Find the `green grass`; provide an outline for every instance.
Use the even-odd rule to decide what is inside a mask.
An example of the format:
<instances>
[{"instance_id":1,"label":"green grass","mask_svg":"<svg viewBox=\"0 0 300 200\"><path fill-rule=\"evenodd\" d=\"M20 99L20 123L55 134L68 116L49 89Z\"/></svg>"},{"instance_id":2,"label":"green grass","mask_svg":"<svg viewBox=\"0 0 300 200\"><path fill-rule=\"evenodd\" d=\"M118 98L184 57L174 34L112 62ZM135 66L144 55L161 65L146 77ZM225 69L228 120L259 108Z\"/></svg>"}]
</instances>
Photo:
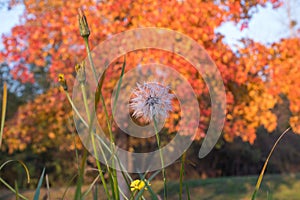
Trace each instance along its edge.
<instances>
[{"instance_id":1,"label":"green grass","mask_svg":"<svg viewBox=\"0 0 300 200\"><path fill-rule=\"evenodd\" d=\"M192 199L211 200L209 199L220 200L251 199L252 194L255 188L255 185L257 180L257 176L249 176L245 177L232 177L218 178L202 180L191 180L184 183L189 185L190 192ZM285 200L283 199L294 200L299 199L300 179L300 174L296 175L266 175L263 180L261 187L257 195L257 200L264 199L264 200L269 198L275 200ZM179 186L178 183L173 183L173 185L169 184L169 193L174 195L170 195L170 199L178 199L178 190Z\"/></svg>"},{"instance_id":2,"label":"green grass","mask_svg":"<svg viewBox=\"0 0 300 200\"><path fill-rule=\"evenodd\" d=\"M254 190L257 179L257 176L249 176L245 177L235 177L213 178L202 180L190 180L183 183L188 184L190 191L191 199L200 200L246 200L250 199ZM257 200L263 200L268 199L268 194L271 200L294 200L299 199L300 181L300 174L295 175L265 175L260 189L257 195ZM178 193L179 189L179 182L170 181L168 184L168 199L175 200L179 199ZM163 181L154 181L150 183L154 191L158 193L162 196L163 194ZM51 195L51 199L57 199L62 196L65 188L50 188ZM0 190L0 200L11 200L16 198L11 192ZM34 191L27 191L25 192L19 191L31 200L34 194ZM75 190L73 186L69 191L67 195L68 199L72 199ZM46 190L44 187L41 191L41 198L46 194ZM183 199L187 199L187 195L185 189L183 189ZM148 191L145 191L145 195L146 199L151 199ZM98 196L104 195L104 191L100 190L102 194ZM90 195L87 199L91 199ZM85 189L89 186L86 186Z\"/></svg>"},{"instance_id":3,"label":"green grass","mask_svg":"<svg viewBox=\"0 0 300 200\"><path fill-rule=\"evenodd\" d=\"M50 198L54 200L62 199L60 198L62 197L65 190L65 188L63 187L59 187L61 188L50 188ZM5 190L0 189L0 200L15 200L16 198L14 194L12 192L5 189ZM23 194L25 196L29 199L33 199L34 198L35 190L26 190L26 191L19 189L19 193ZM74 199L74 195L76 190L76 187L74 186L69 188L65 199L67 200L71 200ZM41 189L40 194L40 199L44 199L44 198L47 193L47 189L45 187ZM92 199L92 194L88 195L86 199ZM89 186L83 186L83 190L87 190ZM105 194L104 191L105 190L100 190L103 195Z\"/></svg>"}]
</instances>

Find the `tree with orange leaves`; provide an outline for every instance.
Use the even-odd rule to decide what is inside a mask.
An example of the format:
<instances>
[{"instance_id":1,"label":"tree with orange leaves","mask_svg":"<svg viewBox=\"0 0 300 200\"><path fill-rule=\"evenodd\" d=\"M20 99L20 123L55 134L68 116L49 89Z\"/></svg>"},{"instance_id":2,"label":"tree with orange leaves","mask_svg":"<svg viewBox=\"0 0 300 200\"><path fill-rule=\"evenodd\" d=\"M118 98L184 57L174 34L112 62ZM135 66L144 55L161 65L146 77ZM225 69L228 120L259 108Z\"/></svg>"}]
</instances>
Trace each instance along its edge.
<instances>
[{"instance_id":1,"label":"tree with orange leaves","mask_svg":"<svg viewBox=\"0 0 300 200\"><path fill-rule=\"evenodd\" d=\"M299 55L295 53L297 46L293 43L293 50L284 47L290 43L285 40L269 49L263 45L249 41L245 41L245 48L240 49L238 53L234 53L222 40L223 36L215 33L215 29L225 22L230 21L246 23L251 17L253 9L258 5L272 4L275 8L281 5L281 0L263 0L197 1L169 1L165 2L149 1L134 1L128 0L100 1L78 0L73 2L67 1L41 1L29 0L23 2L25 9L22 23L12 29L12 33L3 37L4 50L0 53L13 68L12 74L15 78L25 82L36 83L36 71L42 70L47 72L47 77L53 83L59 73L64 73L68 81L72 84L75 64L80 61L86 56L83 42L79 36L77 21L77 9L81 7L85 10L91 30L90 40L92 49L102 41L114 34L127 30L144 27L164 27L178 31L192 38L205 48L218 67L222 75L226 89L227 97L226 120L224 130L224 137L227 141L231 141L236 137L240 137L245 141L254 142L257 128L263 126L270 132L274 131L278 122L275 114L271 111L280 101L280 93L286 94L291 102L291 111L295 114L289 119L295 132L299 132L298 104L299 94L291 91L290 87L297 82L296 74L288 63L295 63ZM38 117L32 117L36 111L44 116L48 106L42 99L55 99L64 102L64 95L51 88L44 94L28 104L21 107L16 115L21 116L25 115L29 119L12 127L7 127L7 146L11 152L18 149L23 150L28 145L36 148L31 139L38 135L42 136L35 138L34 142L39 143L45 138L55 139L66 136L62 131L71 132L75 130L71 129L61 130L56 127L66 122L71 115L71 109L66 109L63 103L56 104L55 108L57 112L47 112L49 119L60 119L60 122L48 123L42 126ZM163 60L163 64L174 66L190 83L201 101L199 105L202 114L196 139L204 138L210 116L210 110L209 93L203 81L193 67L179 58ZM139 64L143 64L166 55L160 52L156 53L152 50L129 53L125 69L128 71ZM103 90L106 95L110 94L116 83L120 73L121 58L111 63L106 73L106 78ZM179 106L170 117L175 121L166 123L166 128L174 133L177 129L180 110ZM29 128L33 123L40 127L36 129ZM292 73L292 79L282 74ZM19 2L12 1L11 7ZM25 141L26 146L18 145ZM10 122L15 123L16 118Z\"/></svg>"}]
</instances>

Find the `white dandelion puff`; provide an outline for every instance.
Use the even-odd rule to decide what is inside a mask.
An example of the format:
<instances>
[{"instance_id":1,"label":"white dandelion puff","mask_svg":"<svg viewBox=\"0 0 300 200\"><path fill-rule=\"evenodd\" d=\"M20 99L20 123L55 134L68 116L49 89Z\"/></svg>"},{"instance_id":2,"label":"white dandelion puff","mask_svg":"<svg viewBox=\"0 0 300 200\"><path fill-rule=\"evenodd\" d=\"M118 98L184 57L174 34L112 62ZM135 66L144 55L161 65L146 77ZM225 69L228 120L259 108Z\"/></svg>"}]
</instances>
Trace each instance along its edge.
<instances>
[{"instance_id":1,"label":"white dandelion puff","mask_svg":"<svg viewBox=\"0 0 300 200\"><path fill-rule=\"evenodd\" d=\"M156 119L160 117L164 119L167 117L169 112L172 111L172 100L175 96L176 95L170 93L170 88L162 85L155 82L149 82L147 83L141 84L137 84L137 88L133 91L134 96L135 97L131 99L130 107L133 111L133 117L138 118L142 117L143 118L148 122L150 122L155 116L155 120Z\"/></svg>"}]
</instances>

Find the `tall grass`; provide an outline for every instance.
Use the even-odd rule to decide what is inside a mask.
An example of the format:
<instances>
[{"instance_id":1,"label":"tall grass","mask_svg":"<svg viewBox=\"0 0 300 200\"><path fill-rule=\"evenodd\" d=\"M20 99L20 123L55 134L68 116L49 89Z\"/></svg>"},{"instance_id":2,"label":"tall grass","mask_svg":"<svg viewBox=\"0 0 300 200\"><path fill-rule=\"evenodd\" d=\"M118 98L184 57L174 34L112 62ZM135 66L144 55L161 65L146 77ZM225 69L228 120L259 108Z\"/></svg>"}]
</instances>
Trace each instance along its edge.
<instances>
[{"instance_id":1,"label":"tall grass","mask_svg":"<svg viewBox=\"0 0 300 200\"><path fill-rule=\"evenodd\" d=\"M2 145L2 141L4 126L5 118L6 114L7 98L7 85L5 81L3 85L3 90L2 105L1 123L0 134L0 149Z\"/></svg>"},{"instance_id":2,"label":"tall grass","mask_svg":"<svg viewBox=\"0 0 300 200\"><path fill-rule=\"evenodd\" d=\"M288 133L291 128L290 127L286 129L279 137L274 144L270 152L269 153L267 158L264 164L260 174L257 181L255 188L255 189L252 196L252 200L255 200L256 198L257 193L259 190L261 183L263 179L264 174L270 158L274 151L277 145L281 140L286 133Z\"/></svg>"}]
</instances>

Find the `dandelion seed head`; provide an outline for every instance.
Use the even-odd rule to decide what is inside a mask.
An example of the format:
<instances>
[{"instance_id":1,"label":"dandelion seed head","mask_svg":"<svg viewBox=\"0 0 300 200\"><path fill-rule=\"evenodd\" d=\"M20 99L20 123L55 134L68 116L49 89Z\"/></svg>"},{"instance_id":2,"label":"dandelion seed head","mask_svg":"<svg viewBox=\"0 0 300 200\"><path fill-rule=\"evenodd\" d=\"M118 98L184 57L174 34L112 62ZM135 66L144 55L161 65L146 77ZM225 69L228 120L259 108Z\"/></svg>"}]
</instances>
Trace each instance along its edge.
<instances>
[{"instance_id":1,"label":"dandelion seed head","mask_svg":"<svg viewBox=\"0 0 300 200\"><path fill-rule=\"evenodd\" d=\"M170 88L155 82L149 82L147 83L141 84L137 84L137 88L133 91L134 96L135 97L131 99L130 107L133 111L133 117L138 118L142 117L143 118L148 122L149 122L154 118L152 117L158 118L160 117L164 119L167 117L169 112L172 111L172 100L175 96L176 95L170 93Z\"/></svg>"}]
</instances>

